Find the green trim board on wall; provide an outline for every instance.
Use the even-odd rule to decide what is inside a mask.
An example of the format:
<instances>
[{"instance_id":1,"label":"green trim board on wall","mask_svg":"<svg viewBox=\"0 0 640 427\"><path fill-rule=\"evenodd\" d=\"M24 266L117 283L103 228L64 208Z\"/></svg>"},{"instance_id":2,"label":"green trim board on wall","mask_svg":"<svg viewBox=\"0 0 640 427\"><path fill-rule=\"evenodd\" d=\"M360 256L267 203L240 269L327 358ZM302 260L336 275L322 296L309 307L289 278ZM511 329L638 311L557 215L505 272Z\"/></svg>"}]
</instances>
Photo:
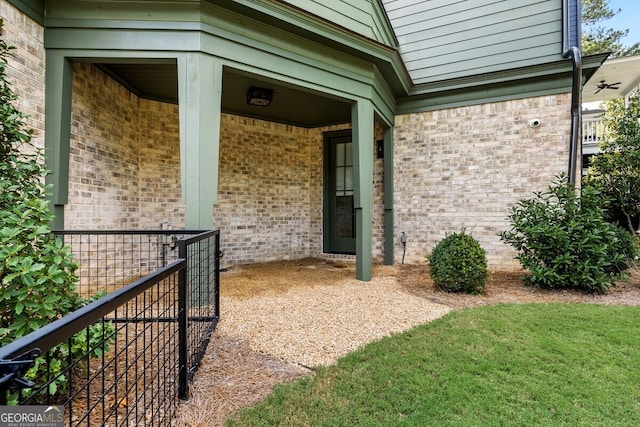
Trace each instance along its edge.
<instances>
[{"instance_id":1,"label":"green trim board on wall","mask_svg":"<svg viewBox=\"0 0 640 427\"><path fill-rule=\"evenodd\" d=\"M45 0L6 0L20 11L24 13L40 25L44 25Z\"/></svg>"}]
</instances>

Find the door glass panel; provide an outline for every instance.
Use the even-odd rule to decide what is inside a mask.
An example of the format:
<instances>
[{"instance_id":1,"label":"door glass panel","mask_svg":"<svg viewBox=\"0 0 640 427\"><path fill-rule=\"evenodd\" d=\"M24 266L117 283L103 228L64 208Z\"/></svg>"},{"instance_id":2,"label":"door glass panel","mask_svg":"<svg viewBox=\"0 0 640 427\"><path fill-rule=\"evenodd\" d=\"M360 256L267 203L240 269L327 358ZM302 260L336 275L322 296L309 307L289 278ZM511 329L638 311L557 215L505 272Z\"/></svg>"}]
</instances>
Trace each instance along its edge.
<instances>
[{"instance_id":1,"label":"door glass panel","mask_svg":"<svg viewBox=\"0 0 640 427\"><path fill-rule=\"evenodd\" d=\"M344 145L346 144L337 144L336 147L336 158L335 162L336 166L344 166L345 164L345 154Z\"/></svg>"},{"instance_id":2,"label":"door glass panel","mask_svg":"<svg viewBox=\"0 0 640 427\"><path fill-rule=\"evenodd\" d=\"M335 235L339 238L351 238L355 237L355 218L353 188L353 179L352 146L352 142L346 142L342 143L336 143L335 147L336 151L335 174Z\"/></svg>"},{"instance_id":3,"label":"door glass panel","mask_svg":"<svg viewBox=\"0 0 640 427\"><path fill-rule=\"evenodd\" d=\"M337 167L336 170L336 196L340 195L346 190L345 185L345 171L343 167Z\"/></svg>"},{"instance_id":4,"label":"door glass panel","mask_svg":"<svg viewBox=\"0 0 640 427\"><path fill-rule=\"evenodd\" d=\"M350 192L352 195L353 189L353 168L352 166L350 167L345 169L344 174L345 172L344 183L344 188L346 192Z\"/></svg>"},{"instance_id":5,"label":"door glass panel","mask_svg":"<svg viewBox=\"0 0 640 427\"><path fill-rule=\"evenodd\" d=\"M355 227L353 213L354 206L353 203L353 196L337 196L336 199L336 237L343 238L350 238L355 236Z\"/></svg>"},{"instance_id":6,"label":"door glass panel","mask_svg":"<svg viewBox=\"0 0 640 427\"><path fill-rule=\"evenodd\" d=\"M345 148L345 164L352 165L353 165L353 159L352 154L353 156L352 149L352 144L353 143L349 142L344 144Z\"/></svg>"}]
</instances>

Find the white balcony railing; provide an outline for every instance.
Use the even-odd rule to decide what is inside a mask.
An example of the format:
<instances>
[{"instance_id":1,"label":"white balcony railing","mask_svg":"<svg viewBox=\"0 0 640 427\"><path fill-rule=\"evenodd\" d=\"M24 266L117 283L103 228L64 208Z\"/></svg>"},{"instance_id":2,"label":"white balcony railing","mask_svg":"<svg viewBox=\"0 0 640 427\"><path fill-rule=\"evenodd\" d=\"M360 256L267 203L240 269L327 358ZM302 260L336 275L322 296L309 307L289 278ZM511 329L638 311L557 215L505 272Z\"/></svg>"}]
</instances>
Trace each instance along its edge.
<instances>
[{"instance_id":1,"label":"white balcony railing","mask_svg":"<svg viewBox=\"0 0 640 427\"><path fill-rule=\"evenodd\" d=\"M583 144L583 149L585 146L594 145L596 149L599 142L604 136L604 124L600 118L583 118L582 132Z\"/></svg>"},{"instance_id":2,"label":"white balcony railing","mask_svg":"<svg viewBox=\"0 0 640 427\"><path fill-rule=\"evenodd\" d=\"M599 142L605 137L604 124L599 116L594 116L588 117L583 116L582 125L582 172L584 176L587 172L591 162L591 157L599 151Z\"/></svg>"}]
</instances>

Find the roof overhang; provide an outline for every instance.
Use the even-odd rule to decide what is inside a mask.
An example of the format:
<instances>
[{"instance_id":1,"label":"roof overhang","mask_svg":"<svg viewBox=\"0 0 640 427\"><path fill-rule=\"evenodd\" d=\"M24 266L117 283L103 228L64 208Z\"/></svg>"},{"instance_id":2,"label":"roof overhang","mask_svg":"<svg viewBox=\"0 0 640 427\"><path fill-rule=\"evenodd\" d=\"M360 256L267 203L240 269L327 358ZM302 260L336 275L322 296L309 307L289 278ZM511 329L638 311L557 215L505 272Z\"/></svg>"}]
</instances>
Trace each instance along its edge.
<instances>
[{"instance_id":1,"label":"roof overhang","mask_svg":"<svg viewBox=\"0 0 640 427\"><path fill-rule=\"evenodd\" d=\"M626 96L640 85L640 55L607 59L592 76L588 79L583 88L583 102L595 102L621 98Z\"/></svg>"},{"instance_id":2,"label":"roof overhang","mask_svg":"<svg viewBox=\"0 0 640 427\"><path fill-rule=\"evenodd\" d=\"M446 108L450 108L488 102L498 102L513 99L541 96L571 92L573 71L572 63L567 59L560 60L532 67L512 69L494 73L487 73L462 79L455 79L416 86L408 97L399 99L397 113L402 114ZM608 54L589 55L582 58L582 68L583 82L591 79L606 58Z\"/></svg>"}]
</instances>

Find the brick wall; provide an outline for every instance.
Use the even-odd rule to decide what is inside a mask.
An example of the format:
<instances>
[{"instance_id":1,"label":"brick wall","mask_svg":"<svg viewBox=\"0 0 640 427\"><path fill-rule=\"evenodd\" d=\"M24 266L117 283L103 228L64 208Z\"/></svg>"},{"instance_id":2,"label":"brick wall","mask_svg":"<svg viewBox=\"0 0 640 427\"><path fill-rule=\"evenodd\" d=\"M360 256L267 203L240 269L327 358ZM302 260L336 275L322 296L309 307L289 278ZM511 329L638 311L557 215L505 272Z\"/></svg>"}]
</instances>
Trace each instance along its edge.
<instances>
[{"instance_id":1,"label":"brick wall","mask_svg":"<svg viewBox=\"0 0 640 427\"><path fill-rule=\"evenodd\" d=\"M385 240L384 217L384 158L378 159L376 155L376 147L374 142L374 172L373 187L374 195L372 215L372 253L374 261L382 263L384 260L384 244ZM384 129L378 124L376 124L374 135L374 140L383 140Z\"/></svg>"},{"instance_id":2,"label":"brick wall","mask_svg":"<svg viewBox=\"0 0 640 427\"><path fill-rule=\"evenodd\" d=\"M179 114L177 105L144 100L139 100L139 106L138 135L140 155L139 160L139 173L140 207L139 228L148 229L156 229L161 228L161 224L168 224L173 228L185 228L185 207L181 200L180 144L179 139Z\"/></svg>"},{"instance_id":3,"label":"brick wall","mask_svg":"<svg viewBox=\"0 0 640 427\"><path fill-rule=\"evenodd\" d=\"M69 202L65 209L65 228L128 229L139 228L140 206L139 162L140 152L138 139L140 123L138 98L90 64L74 63L73 70L69 186Z\"/></svg>"},{"instance_id":4,"label":"brick wall","mask_svg":"<svg viewBox=\"0 0 640 427\"><path fill-rule=\"evenodd\" d=\"M14 91L19 97L16 105L18 109L29 116L27 123L34 131L32 142L39 147L44 147L45 54L44 43L44 29L25 15L10 5L4 0L0 0L0 17L4 22L1 38L10 46L15 46L14 55L8 59L8 65L7 73Z\"/></svg>"},{"instance_id":5,"label":"brick wall","mask_svg":"<svg viewBox=\"0 0 640 427\"><path fill-rule=\"evenodd\" d=\"M179 132L178 109L175 105L140 99L118 84L92 65L75 63L73 81L69 189L69 203L65 208L65 227L75 229L86 228L109 229L160 229L164 223L176 228L184 228L184 205L181 201L180 181Z\"/></svg>"},{"instance_id":6,"label":"brick wall","mask_svg":"<svg viewBox=\"0 0 640 427\"><path fill-rule=\"evenodd\" d=\"M567 170L570 123L570 95L566 94L464 107L397 117L394 133L395 153L395 221L396 235L404 231L408 234L407 259L413 262L423 261L436 243L447 235L464 229L478 239L487 253L490 268L519 268L510 247L500 242L497 233L508 228L506 218L509 208L519 199L532 196L532 192L546 189L554 176ZM541 127L535 128L528 127L529 119L541 119ZM396 260L400 259L402 248L397 238L396 247Z\"/></svg>"},{"instance_id":7,"label":"brick wall","mask_svg":"<svg viewBox=\"0 0 640 427\"><path fill-rule=\"evenodd\" d=\"M317 156L317 150L313 149L309 131L305 129L235 116L223 115L221 126L220 160L218 202L215 208L215 222L224 237L225 262L230 263L302 258L309 255L310 247L311 225L318 222L318 192L311 192L311 174L322 168L322 156Z\"/></svg>"}]
</instances>

